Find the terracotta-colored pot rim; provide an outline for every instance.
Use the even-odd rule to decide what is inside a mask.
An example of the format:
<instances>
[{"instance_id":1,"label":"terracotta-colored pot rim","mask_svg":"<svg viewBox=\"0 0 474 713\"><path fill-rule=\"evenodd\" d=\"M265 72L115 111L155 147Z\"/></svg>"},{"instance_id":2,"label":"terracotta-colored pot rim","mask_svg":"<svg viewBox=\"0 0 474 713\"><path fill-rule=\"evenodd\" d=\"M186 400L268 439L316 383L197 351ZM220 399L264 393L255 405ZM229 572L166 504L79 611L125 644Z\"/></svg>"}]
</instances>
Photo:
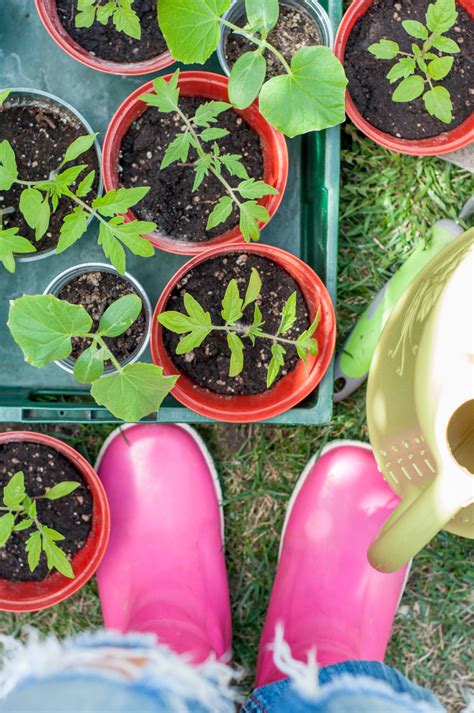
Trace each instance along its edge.
<instances>
[{"instance_id":1,"label":"terracotta-colored pot rim","mask_svg":"<svg viewBox=\"0 0 474 713\"><path fill-rule=\"evenodd\" d=\"M56 14L56 0L35 0L36 9L45 28L51 37L69 56L88 67L108 74L134 76L143 75L163 70L175 62L168 50L155 58L133 63L122 63L101 59L88 52L77 43L67 32L60 22ZM54 6L55 16L52 16L52 6Z\"/></svg>"},{"instance_id":2,"label":"terracotta-colored pot rim","mask_svg":"<svg viewBox=\"0 0 474 713\"><path fill-rule=\"evenodd\" d=\"M239 423L261 421L277 416L295 406L315 390L330 365L333 356L336 338L336 321L334 308L330 297L323 283L313 270L300 259L284 250L271 246L254 243L242 246L228 245L210 249L206 253L193 258L178 270L165 287L159 299L153 315L151 337L151 350L153 362L162 366L166 375L175 375L180 372L173 363L163 342L163 327L157 322L157 317L165 308L171 293L178 282L196 266L212 258L234 252L241 252L254 254L267 258L286 270L298 285L310 311L310 319L313 320L317 309L311 310L308 292L301 283L304 276L313 286L313 299L317 296L318 306L322 308L323 318L329 321L329 327L325 332L325 340L323 345L319 337L320 354L316 357L308 357L308 372L303 383L279 397L277 403L264 403L265 397L276 389L284 391L289 379L293 380L297 369L306 369L300 362L294 370L280 380L274 387L260 395L251 397L247 396L220 397L219 408L205 402L209 400L209 391L197 385L193 385L193 393L182 384L193 384L189 378L181 374L172 392L173 396L182 404L201 415L221 421ZM262 401L259 407L244 405L250 399ZM210 399L214 401L218 395L212 394Z\"/></svg>"},{"instance_id":3,"label":"terracotta-colored pot rim","mask_svg":"<svg viewBox=\"0 0 474 713\"><path fill-rule=\"evenodd\" d=\"M285 137L268 123L259 112L257 101L245 110L233 110L252 124L252 119L258 120L259 127L252 126L262 141L269 136L271 140L271 146L267 141L262 153L270 152L275 165L274 180L268 180L268 175L263 177L276 188L279 194L267 196L259 202L267 208L271 219L260 228L266 227L278 209L283 198L287 182L289 165L288 150ZM117 145L121 143L121 138L130 125L128 113L136 108L137 116L143 114L149 107L138 99L143 93L153 93L153 80L138 88L126 98L114 115L108 127L103 144L102 161L102 172L106 192L119 186L117 164L114 155ZM157 232L152 233L146 236L156 248L175 254L186 255L198 255L212 248L227 244L243 245L245 242L238 226L209 240L200 242L190 242L177 240ZM190 70L180 72L179 86L184 96L205 96L206 89L217 91L223 100L228 100L228 78L212 72ZM133 211L129 210L126 216L127 221L136 219ZM172 75L168 74L163 77L168 81Z\"/></svg>"},{"instance_id":4,"label":"terracotta-colored pot rim","mask_svg":"<svg viewBox=\"0 0 474 713\"><path fill-rule=\"evenodd\" d=\"M54 592L41 596L34 596L29 598L15 599L6 598L2 593L2 579L0 579L0 610L14 612L23 612L36 611L54 606L68 598L84 586L95 573L106 551L110 532L110 513L107 497L103 486L91 464L73 448L64 442L49 435L31 431L12 431L0 433L0 444L11 442L30 442L51 447L63 455L78 469L90 489L93 501L93 517L98 518L101 523L95 542L96 546L85 566L77 573L74 579L63 577L64 585ZM52 576L58 576L54 572L42 581L46 582ZM92 527L84 546L86 547L92 532ZM29 584L26 582L18 582L19 586ZM72 560L73 568L78 552ZM35 584L40 586L41 582Z\"/></svg>"},{"instance_id":5,"label":"terracotta-colored pot rim","mask_svg":"<svg viewBox=\"0 0 474 713\"><path fill-rule=\"evenodd\" d=\"M410 155L421 156L439 155L456 151L466 146L474 140L474 113L460 125L452 129L445 131L434 137L422 139L408 139L398 138L379 129L365 119L357 108L350 95L348 87L346 94L346 112L354 124L367 136L382 146L396 152ZM336 36L334 47L334 53L344 65L345 51L347 42L357 20L364 15L374 0L354 0L343 17ZM472 15L472 11L465 0L456 0L456 2Z\"/></svg>"}]
</instances>

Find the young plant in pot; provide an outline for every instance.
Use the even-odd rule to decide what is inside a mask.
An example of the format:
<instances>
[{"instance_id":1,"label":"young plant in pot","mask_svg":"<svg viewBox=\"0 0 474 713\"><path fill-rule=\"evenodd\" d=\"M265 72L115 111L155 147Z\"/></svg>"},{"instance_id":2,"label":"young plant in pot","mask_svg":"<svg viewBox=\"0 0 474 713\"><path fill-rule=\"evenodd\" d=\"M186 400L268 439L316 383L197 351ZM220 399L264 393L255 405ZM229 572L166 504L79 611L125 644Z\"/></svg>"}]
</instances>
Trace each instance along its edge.
<instances>
[{"instance_id":1,"label":"young plant in pot","mask_svg":"<svg viewBox=\"0 0 474 713\"><path fill-rule=\"evenodd\" d=\"M98 404L107 408L116 418L129 422L135 422L158 410L164 398L175 384L176 378L163 376L161 367L137 361L148 344L151 310L148 298L137 281L128 274L122 276L106 265L90 264L65 271L49 285L44 295L25 295L11 302L8 323L11 334L24 353L25 360L33 366L41 368L53 362L73 375L79 384L90 384L92 396Z\"/></svg>"},{"instance_id":2,"label":"young plant in pot","mask_svg":"<svg viewBox=\"0 0 474 713\"><path fill-rule=\"evenodd\" d=\"M354 123L378 143L399 152L417 155L431 155L449 152L463 147L474 139L474 124L473 103L469 83L474 67L472 30L473 8L464 0L436 0L430 3L426 0L356 0L345 15L336 39L336 52L344 61L349 80L347 110Z\"/></svg>"},{"instance_id":3,"label":"young plant in pot","mask_svg":"<svg viewBox=\"0 0 474 713\"><path fill-rule=\"evenodd\" d=\"M157 21L157 0L35 0L38 13L47 31L59 46L72 57L89 67L107 73L122 75L140 75L159 71L173 63Z\"/></svg>"},{"instance_id":4,"label":"young plant in pot","mask_svg":"<svg viewBox=\"0 0 474 713\"><path fill-rule=\"evenodd\" d=\"M184 3L179 0L160 0L158 7L159 22L167 43L175 60L187 63L204 63L217 48L222 27L245 38L252 47L252 51L245 51L237 60L230 71L229 100L238 108L248 107L258 96L260 110L269 123L289 137L334 126L344 121L344 98L347 81L342 66L328 46L304 46L292 51L290 60L269 40L269 35L278 23L280 8L279 0L245 0L245 17L241 25L231 22L225 15L231 5L231 0L195 0L191 3ZM268 55L272 57L270 78L266 79Z\"/></svg>"},{"instance_id":5,"label":"young plant in pot","mask_svg":"<svg viewBox=\"0 0 474 713\"><path fill-rule=\"evenodd\" d=\"M288 156L285 138L264 120L255 105L242 112L234 111L228 101L227 80L222 76L204 72L176 72L172 75L157 79L134 92L118 110L109 127L104 144L104 181L108 189L124 186L129 189L138 183L150 184L151 190L127 217L155 221L159 230L148 236L154 245L171 252L190 254L201 252L214 244L259 240L261 226L267 223L280 204L287 180Z\"/></svg>"},{"instance_id":6,"label":"young plant in pot","mask_svg":"<svg viewBox=\"0 0 474 713\"><path fill-rule=\"evenodd\" d=\"M212 249L205 255L196 257L176 274L165 289L156 307L152 329L152 354L154 362L164 367L164 373L180 375L173 392L178 401L200 414L223 421L242 422L264 420L284 412L301 401L317 387L331 360L335 339L335 319L332 303L323 285L311 268L294 256L282 250L262 245L250 245L240 249L230 246Z\"/></svg>"},{"instance_id":7,"label":"young plant in pot","mask_svg":"<svg viewBox=\"0 0 474 713\"><path fill-rule=\"evenodd\" d=\"M0 136L5 137L0 143L0 207L0 259L9 272L15 271L15 255L30 251L49 254L54 250L58 254L68 249L86 233L90 220L95 217L99 222L99 244L116 269L123 274L126 268L126 248L136 255L148 258L154 254L154 247L142 235L157 227L149 221L133 221L125 224L122 214L146 195L150 187L114 190L100 196L99 159L95 133L80 135L77 124L71 125L47 105L14 98L8 100L10 92L6 89L0 96Z\"/></svg>"},{"instance_id":8,"label":"young plant in pot","mask_svg":"<svg viewBox=\"0 0 474 713\"><path fill-rule=\"evenodd\" d=\"M75 450L63 442L44 434L29 432L8 432L0 434L0 610L13 611L33 611L54 605L70 596L79 589L93 576L104 554L109 536L110 518L107 500L101 483L90 464Z\"/></svg>"}]
</instances>

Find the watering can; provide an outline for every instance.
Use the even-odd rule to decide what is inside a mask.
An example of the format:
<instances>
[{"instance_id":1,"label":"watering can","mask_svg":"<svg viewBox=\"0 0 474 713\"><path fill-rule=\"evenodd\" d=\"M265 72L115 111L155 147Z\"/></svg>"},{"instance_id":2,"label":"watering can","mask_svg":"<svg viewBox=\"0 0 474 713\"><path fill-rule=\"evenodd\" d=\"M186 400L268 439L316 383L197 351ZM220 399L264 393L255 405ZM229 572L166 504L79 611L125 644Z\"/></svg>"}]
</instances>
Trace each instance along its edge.
<instances>
[{"instance_id":1,"label":"watering can","mask_svg":"<svg viewBox=\"0 0 474 713\"><path fill-rule=\"evenodd\" d=\"M474 229L470 229L451 242L433 258L406 290L386 324L376 349L370 369L367 396L367 412L370 440L379 466L385 478L401 499L401 503L384 525L369 549L369 561L379 571L392 572L404 565L442 529L464 537L474 538Z\"/></svg>"}]
</instances>

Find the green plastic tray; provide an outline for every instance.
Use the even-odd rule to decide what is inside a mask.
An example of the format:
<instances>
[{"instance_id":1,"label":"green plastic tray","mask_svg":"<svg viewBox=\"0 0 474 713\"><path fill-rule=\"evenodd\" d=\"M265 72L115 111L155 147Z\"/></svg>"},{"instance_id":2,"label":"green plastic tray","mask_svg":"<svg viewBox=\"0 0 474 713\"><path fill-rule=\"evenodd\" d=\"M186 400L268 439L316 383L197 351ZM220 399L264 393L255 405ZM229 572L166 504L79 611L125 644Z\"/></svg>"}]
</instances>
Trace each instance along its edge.
<instances>
[{"instance_id":1,"label":"green plastic tray","mask_svg":"<svg viewBox=\"0 0 474 713\"><path fill-rule=\"evenodd\" d=\"M28 423L48 422L105 423L117 421L109 412L92 401L86 389L79 388L72 377L53 364L40 370L24 364L20 350L14 343L6 326L9 300L27 292L32 294L41 293L53 277L67 267L85 262L105 260L96 243L97 226L94 221L83 239L63 255L49 257L40 261L18 264L16 274L10 275L2 268L0 274L0 421ZM33 0L0 0L0 87L29 87L51 92L76 107L102 137L114 112L123 99L151 77L126 78L106 75L87 68L69 57L49 38L35 11ZM289 141L290 169L287 190L279 211L262 234L263 241L294 253L312 266L324 282L333 300L336 296L340 147L339 128ZM157 251L155 257L146 260L127 256L127 270L143 284L153 305L170 277L188 259ZM323 424L331 418L333 393L333 364L317 390L297 407L274 419L272 423L295 424ZM162 422L204 422L208 420L184 408L169 396L156 416L149 419ZM341 17L341 0L327 0L323 3L336 29ZM205 67L210 70L221 71L214 56ZM148 351L141 359L152 360Z\"/></svg>"}]
</instances>

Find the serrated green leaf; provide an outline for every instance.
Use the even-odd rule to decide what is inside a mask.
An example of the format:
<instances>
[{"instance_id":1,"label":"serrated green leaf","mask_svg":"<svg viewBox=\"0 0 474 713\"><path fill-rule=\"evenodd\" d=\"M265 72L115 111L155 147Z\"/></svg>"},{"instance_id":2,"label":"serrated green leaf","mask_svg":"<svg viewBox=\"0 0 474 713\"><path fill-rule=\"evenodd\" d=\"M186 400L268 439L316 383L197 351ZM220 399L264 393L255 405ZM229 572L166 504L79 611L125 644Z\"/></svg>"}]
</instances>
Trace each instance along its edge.
<instances>
[{"instance_id":1,"label":"serrated green leaf","mask_svg":"<svg viewBox=\"0 0 474 713\"><path fill-rule=\"evenodd\" d=\"M27 223L35 232L35 238L38 242L44 235L49 227L51 212L49 204L48 197L43 195L40 191L32 188L28 188L23 190L20 196L19 207Z\"/></svg>"},{"instance_id":2,"label":"serrated green leaf","mask_svg":"<svg viewBox=\"0 0 474 713\"><path fill-rule=\"evenodd\" d=\"M98 134L94 133L78 137L72 142L66 151L66 152L62 161L62 164L72 161L76 160L79 156L88 151L94 144L95 139Z\"/></svg>"},{"instance_id":3,"label":"serrated green leaf","mask_svg":"<svg viewBox=\"0 0 474 713\"><path fill-rule=\"evenodd\" d=\"M255 201L248 201L240 205L240 229L246 242L250 242L251 240L258 241L260 236L260 229L259 222L266 223L270 217L265 207L260 205Z\"/></svg>"},{"instance_id":4,"label":"serrated green leaf","mask_svg":"<svg viewBox=\"0 0 474 713\"><path fill-rule=\"evenodd\" d=\"M87 7L82 11L77 13L75 17L75 27L79 29L82 28L90 28L93 24L95 20L96 13L96 9L93 5L89 7Z\"/></svg>"},{"instance_id":5,"label":"serrated green leaf","mask_svg":"<svg viewBox=\"0 0 474 713\"><path fill-rule=\"evenodd\" d=\"M277 334L284 334L290 330L296 320L296 300L297 296L295 290L290 296L283 307L280 324L278 330Z\"/></svg>"},{"instance_id":6,"label":"serrated green leaf","mask_svg":"<svg viewBox=\"0 0 474 713\"><path fill-rule=\"evenodd\" d=\"M123 296L110 305L105 311L100 319L99 325L97 333L104 337L118 337L128 330L132 324L136 321L142 309L142 301L138 295L131 293Z\"/></svg>"},{"instance_id":7,"label":"serrated green leaf","mask_svg":"<svg viewBox=\"0 0 474 713\"><path fill-rule=\"evenodd\" d=\"M250 304L256 301L260 295L262 286L261 278L258 272L255 268L252 268L242 308L243 311Z\"/></svg>"},{"instance_id":8,"label":"serrated green leaf","mask_svg":"<svg viewBox=\"0 0 474 713\"><path fill-rule=\"evenodd\" d=\"M193 63L203 64L217 48L220 35L220 27L219 18L230 8L231 0L161 0L158 4L158 15L160 28L165 38L166 43L174 59L186 64Z\"/></svg>"},{"instance_id":9,"label":"serrated green leaf","mask_svg":"<svg viewBox=\"0 0 474 713\"><path fill-rule=\"evenodd\" d=\"M457 13L455 0L436 0L436 2L429 5L426 14L426 24L431 32L443 33L450 29L455 24L458 13Z\"/></svg>"},{"instance_id":10,"label":"serrated green leaf","mask_svg":"<svg viewBox=\"0 0 474 713\"><path fill-rule=\"evenodd\" d=\"M151 242L145 237L156 230L156 224L151 222L135 220L125 223L122 217L117 217L110 220L108 225L115 237L119 240L134 254L143 257L150 257L154 255L155 249Z\"/></svg>"},{"instance_id":11,"label":"serrated green leaf","mask_svg":"<svg viewBox=\"0 0 474 713\"><path fill-rule=\"evenodd\" d=\"M245 0L246 15L248 20L251 25L257 25L265 32L271 31L275 26L278 20L279 14L279 4L278 0Z\"/></svg>"},{"instance_id":12,"label":"serrated green leaf","mask_svg":"<svg viewBox=\"0 0 474 713\"><path fill-rule=\"evenodd\" d=\"M404 29L410 36L415 38L424 40L428 38L429 33L425 26L421 22L414 20L405 20L401 22Z\"/></svg>"},{"instance_id":13,"label":"serrated green leaf","mask_svg":"<svg viewBox=\"0 0 474 713\"><path fill-rule=\"evenodd\" d=\"M446 37L436 37L432 39L433 46L438 50L443 52L452 54L460 52L460 47L455 41L450 38Z\"/></svg>"},{"instance_id":14,"label":"serrated green leaf","mask_svg":"<svg viewBox=\"0 0 474 713\"><path fill-rule=\"evenodd\" d=\"M273 384L279 373L281 368L284 364L284 358L286 351L283 346L282 346L276 342L274 342L271 349L272 357L271 361L270 361L267 373L267 389Z\"/></svg>"},{"instance_id":15,"label":"serrated green leaf","mask_svg":"<svg viewBox=\"0 0 474 713\"><path fill-rule=\"evenodd\" d=\"M433 116L437 118L445 124L450 124L452 121L452 100L449 92L445 87L437 86L431 89L423 95L423 98L426 110Z\"/></svg>"},{"instance_id":16,"label":"serrated green leaf","mask_svg":"<svg viewBox=\"0 0 474 713\"><path fill-rule=\"evenodd\" d=\"M405 78L413 74L416 68L416 64L414 58L403 58L396 63L387 74L387 79L392 83L402 78Z\"/></svg>"},{"instance_id":17,"label":"serrated green leaf","mask_svg":"<svg viewBox=\"0 0 474 713\"><path fill-rule=\"evenodd\" d=\"M23 531L30 528L33 524L33 520L28 518L28 519L21 520L18 524L14 526L13 531L17 532L22 531Z\"/></svg>"},{"instance_id":18,"label":"serrated green leaf","mask_svg":"<svg viewBox=\"0 0 474 713\"><path fill-rule=\"evenodd\" d=\"M219 200L212 211L209 215L206 227L206 230L210 230L215 227L226 221L232 212L233 202L230 196L222 196Z\"/></svg>"},{"instance_id":19,"label":"serrated green leaf","mask_svg":"<svg viewBox=\"0 0 474 713\"><path fill-rule=\"evenodd\" d=\"M41 540L41 533L38 531L36 531L30 535L25 544L25 548L28 556L28 564L31 572L35 570L39 563L41 552L42 547Z\"/></svg>"},{"instance_id":20,"label":"serrated green leaf","mask_svg":"<svg viewBox=\"0 0 474 713\"><path fill-rule=\"evenodd\" d=\"M189 152L191 145L191 134L186 132L182 133L179 133L167 148L159 169L163 170L176 161L180 161L184 164L188 159Z\"/></svg>"},{"instance_id":21,"label":"serrated green leaf","mask_svg":"<svg viewBox=\"0 0 474 713\"><path fill-rule=\"evenodd\" d=\"M49 500L56 500L66 496L70 494L82 485L78 482L70 481L63 481L46 491L44 497Z\"/></svg>"},{"instance_id":22,"label":"serrated green leaf","mask_svg":"<svg viewBox=\"0 0 474 713\"><path fill-rule=\"evenodd\" d=\"M206 128L209 128L211 124L215 123L220 115L232 107L230 103L221 101L212 100L199 105L192 120L195 126Z\"/></svg>"},{"instance_id":23,"label":"serrated green leaf","mask_svg":"<svg viewBox=\"0 0 474 713\"><path fill-rule=\"evenodd\" d=\"M230 175L238 177L242 179L249 179L248 173L246 169L241 160L241 155L235 154L223 154L220 158L221 164L226 168Z\"/></svg>"},{"instance_id":24,"label":"serrated green leaf","mask_svg":"<svg viewBox=\"0 0 474 713\"><path fill-rule=\"evenodd\" d=\"M48 567L50 569L55 569L69 579L73 579L75 576L70 563L64 551L56 545L53 537L47 532L48 528L44 527L42 530L42 549L46 555Z\"/></svg>"},{"instance_id":25,"label":"serrated green leaf","mask_svg":"<svg viewBox=\"0 0 474 713\"><path fill-rule=\"evenodd\" d=\"M253 178L248 179L243 181L238 185L237 189L244 199L258 199L268 195L277 195L278 191L273 187L261 180L257 180Z\"/></svg>"},{"instance_id":26,"label":"serrated green leaf","mask_svg":"<svg viewBox=\"0 0 474 713\"><path fill-rule=\"evenodd\" d=\"M12 533L14 528L15 518L12 513L8 513L0 517L0 548L4 546L10 537Z\"/></svg>"},{"instance_id":27,"label":"serrated green leaf","mask_svg":"<svg viewBox=\"0 0 474 713\"><path fill-rule=\"evenodd\" d=\"M24 295L10 303L8 326L15 341L23 351L26 360L29 364L40 368L53 361L66 359L71 353L72 349L71 338L75 336L83 336L89 333L92 327L92 320L83 306L70 304L51 295Z\"/></svg>"},{"instance_id":28,"label":"serrated green leaf","mask_svg":"<svg viewBox=\"0 0 474 713\"><path fill-rule=\"evenodd\" d=\"M213 160L211 155L205 154L196 161L194 165L195 175L195 179L192 190L194 192L199 188L203 181L205 176L207 176Z\"/></svg>"},{"instance_id":29,"label":"serrated green leaf","mask_svg":"<svg viewBox=\"0 0 474 713\"><path fill-rule=\"evenodd\" d=\"M201 133L200 138L205 142L217 140L226 136L229 135L230 132L226 129L215 127L204 129Z\"/></svg>"},{"instance_id":30,"label":"serrated green leaf","mask_svg":"<svg viewBox=\"0 0 474 713\"><path fill-rule=\"evenodd\" d=\"M126 270L126 256L125 251L120 242L115 238L111 228L107 225L101 222L100 224L99 231L98 243L102 248L106 257L110 260L113 266L122 276Z\"/></svg>"},{"instance_id":31,"label":"serrated green leaf","mask_svg":"<svg viewBox=\"0 0 474 713\"><path fill-rule=\"evenodd\" d=\"M444 79L448 75L452 68L454 60L452 56L443 57L437 58L428 63L427 68L427 74L433 79L438 81Z\"/></svg>"},{"instance_id":32,"label":"serrated green leaf","mask_svg":"<svg viewBox=\"0 0 474 713\"><path fill-rule=\"evenodd\" d=\"M195 330L184 336L179 342L176 348L176 354L180 355L188 353L201 345L208 335L212 329L209 329L200 328L199 330Z\"/></svg>"},{"instance_id":33,"label":"serrated green leaf","mask_svg":"<svg viewBox=\"0 0 474 713\"><path fill-rule=\"evenodd\" d=\"M403 79L394 91L392 95L392 100L395 102L409 102L419 97L423 93L424 89L425 83L422 77L418 75L414 75Z\"/></svg>"},{"instance_id":34,"label":"serrated green leaf","mask_svg":"<svg viewBox=\"0 0 474 713\"><path fill-rule=\"evenodd\" d=\"M10 144L7 140L0 142L0 191L9 190L18 177L18 170L14 151Z\"/></svg>"},{"instance_id":35,"label":"serrated green leaf","mask_svg":"<svg viewBox=\"0 0 474 713\"><path fill-rule=\"evenodd\" d=\"M258 95L265 80L267 66L266 61L260 50L250 52L246 52L239 57L233 66L230 74L229 83L229 97L233 105L240 109L244 109L251 105Z\"/></svg>"},{"instance_id":36,"label":"serrated green leaf","mask_svg":"<svg viewBox=\"0 0 474 713\"><path fill-rule=\"evenodd\" d=\"M85 233L87 229L89 216L84 209L79 206L77 206L72 212L65 217L61 226L59 240L56 249L56 253L59 254L65 251L82 237Z\"/></svg>"},{"instance_id":37,"label":"serrated green leaf","mask_svg":"<svg viewBox=\"0 0 474 713\"><path fill-rule=\"evenodd\" d=\"M141 26L139 17L135 11L130 7L126 7L122 6L118 6L113 15L113 23L118 31L123 33L136 40L141 40Z\"/></svg>"},{"instance_id":38,"label":"serrated green leaf","mask_svg":"<svg viewBox=\"0 0 474 713\"><path fill-rule=\"evenodd\" d=\"M151 364L134 363L126 365L121 371L110 375L103 376L92 384L91 394L98 404L107 408L115 417L128 422L136 422L152 413L156 413L165 397L171 390L179 377L172 376L164 377L162 368Z\"/></svg>"},{"instance_id":39,"label":"serrated green leaf","mask_svg":"<svg viewBox=\"0 0 474 713\"><path fill-rule=\"evenodd\" d=\"M95 170L91 170L79 184L76 191L76 195L79 197L84 197L88 195L92 189L95 178Z\"/></svg>"},{"instance_id":40,"label":"serrated green leaf","mask_svg":"<svg viewBox=\"0 0 474 713\"><path fill-rule=\"evenodd\" d=\"M260 111L270 124L290 137L316 130L321 130L342 123L345 118L345 92L347 81L342 65L328 47L318 46L316 47L303 47L294 54L291 63L292 74L272 78L264 83L259 98Z\"/></svg>"},{"instance_id":41,"label":"serrated green leaf","mask_svg":"<svg viewBox=\"0 0 474 713\"><path fill-rule=\"evenodd\" d=\"M26 254L36 252L36 249L32 243L27 239L18 235L19 228L9 228L7 229L0 229L0 261L9 272L13 273L15 270L15 254Z\"/></svg>"},{"instance_id":42,"label":"serrated green leaf","mask_svg":"<svg viewBox=\"0 0 474 713\"><path fill-rule=\"evenodd\" d=\"M113 217L119 214L124 214L132 207L141 201L150 190L150 186L143 186L145 187L112 189L102 196L97 197L92 203L92 207L96 209L103 217Z\"/></svg>"},{"instance_id":43,"label":"serrated green leaf","mask_svg":"<svg viewBox=\"0 0 474 713\"><path fill-rule=\"evenodd\" d=\"M368 47L368 51L372 54L378 59L392 59L396 57L399 51L399 46L396 42L386 39L382 39L378 42L373 44Z\"/></svg>"},{"instance_id":44,"label":"serrated green leaf","mask_svg":"<svg viewBox=\"0 0 474 713\"><path fill-rule=\"evenodd\" d=\"M23 471L18 471L11 477L6 485L3 489L3 502L6 507L15 510L19 509L26 495L24 480L24 475Z\"/></svg>"},{"instance_id":45,"label":"serrated green leaf","mask_svg":"<svg viewBox=\"0 0 474 713\"><path fill-rule=\"evenodd\" d=\"M244 344L238 335L234 332L229 332L227 335L227 343L231 353L229 372L229 377L234 378L242 372L244 365L243 350L244 352Z\"/></svg>"},{"instance_id":46,"label":"serrated green leaf","mask_svg":"<svg viewBox=\"0 0 474 713\"><path fill-rule=\"evenodd\" d=\"M89 384L101 377L104 371L104 361L102 353L103 352L93 345L81 353L74 363L74 376L79 383L84 384Z\"/></svg>"},{"instance_id":47,"label":"serrated green leaf","mask_svg":"<svg viewBox=\"0 0 474 713\"><path fill-rule=\"evenodd\" d=\"M240 296L237 280L233 279L228 284L222 302L222 308L221 315L226 324L233 324L242 318L243 312L243 301Z\"/></svg>"},{"instance_id":48,"label":"serrated green leaf","mask_svg":"<svg viewBox=\"0 0 474 713\"><path fill-rule=\"evenodd\" d=\"M96 19L99 23L103 25L107 25L109 20L113 15L116 9L116 2L112 1L107 3L104 5L100 5L97 9Z\"/></svg>"},{"instance_id":49,"label":"serrated green leaf","mask_svg":"<svg viewBox=\"0 0 474 713\"><path fill-rule=\"evenodd\" d=\"M176 70L168 81L163 78L158 78L153 81L154 94L145 94L140 96L139 99L149 105L157 108L162 113L169 113L177 111L180 92L178 85L180 72Z\"/></svg>"}]
</instances>

